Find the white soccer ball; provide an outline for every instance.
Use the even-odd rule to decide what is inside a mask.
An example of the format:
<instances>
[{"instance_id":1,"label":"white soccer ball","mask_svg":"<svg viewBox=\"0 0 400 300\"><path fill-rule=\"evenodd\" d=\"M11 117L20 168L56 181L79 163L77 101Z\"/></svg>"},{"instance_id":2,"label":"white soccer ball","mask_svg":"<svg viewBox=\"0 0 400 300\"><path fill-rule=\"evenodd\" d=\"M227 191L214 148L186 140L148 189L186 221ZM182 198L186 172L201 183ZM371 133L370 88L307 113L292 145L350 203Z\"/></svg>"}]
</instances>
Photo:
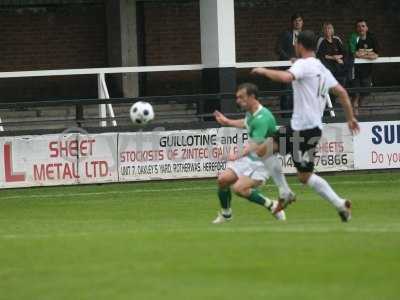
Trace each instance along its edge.
<instances>
[{"instance_id":1,"label":"white soccer ball","mask_svg":"<svg viewBox=\"0 0 400 300\"><path fill-rule=\"evenodd\" d=\"M130 109L130 118L133 123L137 125L144 125L154 119L154 111L152 105L149 103L140 101L133 104Z\"/></svg>"}]
</instances>

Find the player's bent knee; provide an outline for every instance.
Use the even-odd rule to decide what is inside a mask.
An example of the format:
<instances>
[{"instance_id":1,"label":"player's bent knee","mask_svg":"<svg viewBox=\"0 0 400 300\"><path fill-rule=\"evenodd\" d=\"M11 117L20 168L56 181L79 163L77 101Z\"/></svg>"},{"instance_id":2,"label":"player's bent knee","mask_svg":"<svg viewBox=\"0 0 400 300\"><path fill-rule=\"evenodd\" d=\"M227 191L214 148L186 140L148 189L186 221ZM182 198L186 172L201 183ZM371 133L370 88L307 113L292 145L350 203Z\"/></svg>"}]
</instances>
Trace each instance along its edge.
<instances>
[{"instance_id":1,"label":"player's bent knee","mask_svg":"<svg viewBox=\"0 0 400 300\"><path fill-rule=\"evenodd\" d=\"M235 179L228 173L223 172L223 173L220 174L217 179L217 183L220 188L224 188L230 186L233 182L234 184Z\"/></svg>"},{"instance_id":2,"label":"player's bent knee","mask_svg":"<svg viewBox=\"0 0 400 300\"><path fill-rule=\"evenodd\" d=\"M220 188L224 188L228 186L230 184L228 184L226 179L225 177L220 175L217 179L217 184Z\"/></svg>"}]
</instances>

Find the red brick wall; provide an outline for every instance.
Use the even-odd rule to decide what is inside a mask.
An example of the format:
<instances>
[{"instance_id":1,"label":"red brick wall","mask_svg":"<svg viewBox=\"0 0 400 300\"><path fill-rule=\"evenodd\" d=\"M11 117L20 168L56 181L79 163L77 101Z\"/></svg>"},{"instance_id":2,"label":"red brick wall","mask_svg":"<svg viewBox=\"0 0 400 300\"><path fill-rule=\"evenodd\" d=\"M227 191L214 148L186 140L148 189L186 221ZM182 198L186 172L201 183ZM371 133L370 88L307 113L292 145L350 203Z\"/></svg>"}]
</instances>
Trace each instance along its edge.
<instances>
[{"instance_id":1,"label":"red brick wall","mask_svg":"<svg viewBox=\"0 0 400 300\"><path fill-rule=\"evenodd\" d=\"M144 4L144 45L145 51L144 64L149 65L168 65L191 64L201 64L200 20L199 2L179 3L171 3L149 2ZM146 94L148 95L196 93L200 91L201 83L201 72L172 72L170 73L161 73L147 74L146 87Z\"/></svg>"},{"instance_id":2,"label":"red brick wall","mask_svg":"<svg viewBox=\"0 0 400 300\"><path fill-rule=\"evenodd\" d=\"M400 56L400 28L399 5L394 1L356 0L349 1L341 0L322 0L318 1L306 0L299 1L285 0L235 0L235 7L236 45L237 61L241 62L250 61L261 61L276 60L277 56L274 50L279 34L289 27L291 14L299 10L304 16L305 28L319 32L324 21L331 21L335 26L337 35L346 40L354 28L354 21L362 16L368 20L370 31L375 33L381 45L381 56ZM145 56L147 65L166 64L199 63L201 59L200 30L200 23L198 2L162 4L158 2L145 4ZM180 93L200 91L200 81L197 85L192 81L201 79L196 76L183 76L179 79L172 74L153 74L148 77L147 85L149 94L173 94L176 88ZM396 84L399 73L397 65L378 65L375 72L378 84ZM248 80L248 71L240 71L238 77L239 81Z\"/></svg>"},{"instance_id":3,"label":"red brick wall","mask_svg":"<svg viewBox=\"0 0 400 300\"><path fill-rule=\"evenodd\" d=\"M329 21L334 24L336 34L346 43L349 36L354 29L354 22L360 18L365 18L368 22L369 30L375 34L381 47L380 56L400 56L400 5L393 1L355 0L350 1L338 0L321 0L317 2L309 0L297 1L282 0L278 1L270 1L235 1L236 5L235 12L236 33L237 61L241 62L250 61L265 61L278 59L275 48L279 34L290 26L290 17L295 12L303 13L304 23L304 28L320 32L323 22ZM399 74L398 65L386 64L384 65L375 65L374 80L376 85L390 85L399 84ZM245 71L240 71L239 80L250 80Z\"/></svg>"},{"instance_id":4,"label":"red brick wall","mask_svg":"<svg viewBox=\"0 0 400 300\"><path fill-rule=\"evenodd\" d=\"M333 22L337 34L345 41L353 30L355 20L361 17L366 18L371 32L375 33L382 47L382 56L391 56L400 55L400 28L399 5L396 6L397 11L389 9L391 1L357 0L348 1L340 0L321 0L317 2L309 0L296 1L288 0L235 0L235 17L237 61L260 61L277 59L274 49L279 34L290 26L290 17L295 12L303 13L305 24L304 28L320 32L323 22L328 21ZM146 65L198 63L201 61L200 42L200 20L198 2L186 3L167 3L151 2L145 4L145 39Z\"/></svg>"},{"instance_id":5,"label":"red brick wall","mask_svg":"<svg viewBox=\"0 0 400 300\"><path fill-rule=\"evenodd\" d=\"M107 29L104 4L85 4L45 7L32 9L0 8L0 71L44 69L103 67L108 65L107 52ZM354 0L350 1L340 0L301 1L283 0L235 0L237 61L254 61L275 60L274 46L279 33L289 26L290 15L295 11L304 13L305 27L319 31L323 21L330 20L335 24L337 34L346 38L353 29L354 20L361 16L367 18L371 31L375 32L382 46L381 56L400 56L400 23L399 4L395 1ZM195 64L201 62L200 27L199 5L197 1L188 2L176 1L143 2L144 32L144 65L182 64ZM79 77L73 78L35 78L22 80L14 79L0 80L0 96L3 101L22 98L53 98L94 97L98 94L95 77ZM160 95L194 93L201 91L201 72L148 73L146 83L146 94ZM397 84L400 73L398 65L377 65L378 84ZM248 70L239 72L238 81L248 80Z\"/></svg>"},{"instance_id":6,"label":"red brick wall","mask_svg":"<svg viewBox=\"0 0 400 300\"><path fill-rule=\"evenodd\" d=\"M365 0L339 1L328 0L312 1L308 0L298 1L236 1L236 27L237 61L255 61L274 60L278 58L274 50L279 34L290 26L290 17L295 12L303 13L304 20L304 28L313 30L321 33L322 22L329 21L334 24L336 34L346 41L353 30L355 20L362 17L367 19L370 31L375 33L382 47L382 56L400 56L400 21L399 14L389 10L384 1Z\"/></svg>"},{"instance_id":7,"label":"red brick wall","mask_svg":"<svg viewBox=\"0 0 400 300\"><path fill-rule=\"evenodd\" d=\"M145 36L146 64L149 65L186 64L201 63L200 40L200 25L199 6L197 2L189 3L164 4L157 2L149 2L144 4L144 22Z\"/></svg>"},{"instance_id":8,"label":"red brick wall","mask_svg":"<svg viewBox=\"0 0 400 300\"><path fill-rule=\"evenodd\" d=\"M1 59L0 71L11 71L34 70L76 68L103 67L107 66L107 50L105 14L103 5L70 5L66 6L57 6L30 8L0 8L0 55ZM14 99L31 98L50 98L93 97L97 96L97 87L96 78L92 76L66 77L16 79L0 79L0 90L3 101Z\"/></svg>"}]
</instances>

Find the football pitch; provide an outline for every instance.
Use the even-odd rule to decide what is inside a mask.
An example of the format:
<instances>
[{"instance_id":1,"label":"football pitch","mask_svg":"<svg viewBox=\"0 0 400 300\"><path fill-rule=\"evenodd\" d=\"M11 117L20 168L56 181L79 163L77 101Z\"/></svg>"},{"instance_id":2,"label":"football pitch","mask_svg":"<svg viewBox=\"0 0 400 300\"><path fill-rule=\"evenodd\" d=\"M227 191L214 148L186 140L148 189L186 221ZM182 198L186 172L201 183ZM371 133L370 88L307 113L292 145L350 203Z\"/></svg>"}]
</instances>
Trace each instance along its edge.
<instances>
[{"instance_id":1,"label":"football pitch","mask_svg":"<svg viewBox=\"0 0 400 300\"><path fill-rule=\"evenodd\" d=\"M164 299L353 299L400 299L400 172L324 176L340 194L353 201L353 218L350 223L342 223L333 208L309 189L300 185L293 176L288 179L299 200L287 210L288 222L279 224L262 208L237 197L233 198L234 220L228 224L212 225L218 209L215 180L173 181L7 190L0 191L0 299ZM263 189L266 195L275 198L278 193L270 181Z\"/></svg>"}]
</instances>

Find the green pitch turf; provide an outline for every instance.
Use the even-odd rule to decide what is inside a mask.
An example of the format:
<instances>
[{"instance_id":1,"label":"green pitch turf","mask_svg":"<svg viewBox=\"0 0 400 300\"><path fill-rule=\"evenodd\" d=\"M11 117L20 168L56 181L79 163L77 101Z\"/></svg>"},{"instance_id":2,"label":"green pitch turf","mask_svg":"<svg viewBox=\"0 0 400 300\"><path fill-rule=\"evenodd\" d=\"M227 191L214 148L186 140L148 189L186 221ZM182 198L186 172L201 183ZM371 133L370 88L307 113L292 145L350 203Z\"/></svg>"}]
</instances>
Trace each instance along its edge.
<instances>
[{"instance_id":1,"label":"green pitch turf","mask_svg":"<svg viewBox=\"0 0 400 300\"><path fill-rule=\"evenodd\" d=\"M214 180L182 181L9 190L0 190L0 299L145 299L298 299L362 299L400 299L400 172L390 173L325 176L336 190L353 201L354 209L353 221L343 224L331 206L291 177L290 182L300 200L287 211L288 221L284 224L275 222L264 209L237 197L233 199L234 220L229 224L210 225L218 209ZM267 195L276 197L276 189L270 184L263 188Z\"/></svg>"}]
</instances>

